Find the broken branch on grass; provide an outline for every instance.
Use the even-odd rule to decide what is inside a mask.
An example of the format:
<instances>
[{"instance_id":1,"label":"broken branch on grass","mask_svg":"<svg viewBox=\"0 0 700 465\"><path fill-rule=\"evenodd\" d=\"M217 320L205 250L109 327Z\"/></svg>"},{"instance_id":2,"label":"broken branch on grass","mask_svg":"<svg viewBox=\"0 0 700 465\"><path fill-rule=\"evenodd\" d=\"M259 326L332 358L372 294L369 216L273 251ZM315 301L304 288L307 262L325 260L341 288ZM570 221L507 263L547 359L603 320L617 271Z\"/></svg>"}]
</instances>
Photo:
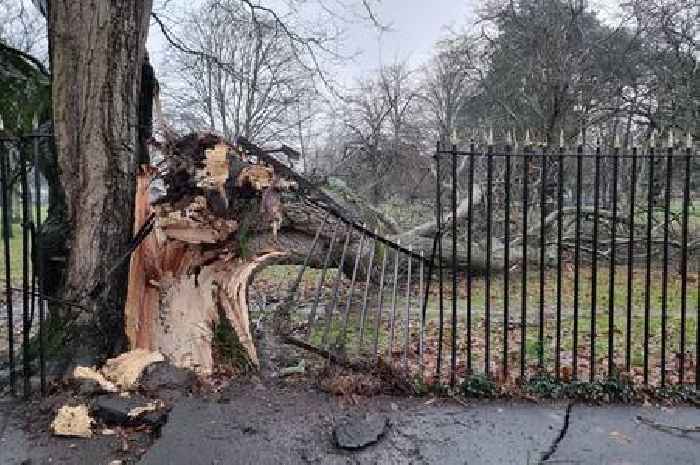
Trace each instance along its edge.
<instances>
[{"instance_id":1,"label":"broken branch on grass","mask_svg":"<svg viewBox=\"0 0 700 465\"><path fill-rule=\"evenodd\" d=\"M288 335L283 337L285 343L301 348L320 356L332 362L332 363L351 369L358 370L365 368L360 365L352 363L346 359L338 356L327 350L319 348L291 336Z\"/></svg>"}]
</instances>

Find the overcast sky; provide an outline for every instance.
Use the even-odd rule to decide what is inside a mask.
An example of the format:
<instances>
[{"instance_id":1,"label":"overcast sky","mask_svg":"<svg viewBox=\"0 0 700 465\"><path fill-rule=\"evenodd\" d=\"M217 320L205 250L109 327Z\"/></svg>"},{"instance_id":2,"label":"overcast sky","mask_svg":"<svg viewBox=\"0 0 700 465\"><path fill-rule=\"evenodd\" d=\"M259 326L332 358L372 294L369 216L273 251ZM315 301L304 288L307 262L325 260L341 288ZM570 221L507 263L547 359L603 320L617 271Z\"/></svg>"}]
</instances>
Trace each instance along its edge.
<instances>
[{"instance_id":1,"label":"overcast sky","mask_svg":"<svg viewBox=\"0 0 700 465\"><path fill-rule=\"evenodd\" d=\"M390 27L388 32L379 33L369 20L357 20L346 24L344 54L353 58L336 71L337 78L348 83L368 72L378 68L382 62L389 63L396 59L407 60L413 65L421 64L428 57L435 42L445 35L448 27L460 28L473 18L471 5L473 0L377 0L374 11L382 23ZM163 56L163 50L167 45L158 27L151 27L148 47L156 67ZM170 0L169 9L197 6L200 0ZM269 0L263 4L272 4L277 0ZM357 5L361 5L360 0L355 0Z\"/></svg>"},{"instance_id":2,"label":"overcast sky","mask_svg":"<svg viewBox=\"0 0 700 465\"><path fill-rule=\"evenodd\" d=\"M435 42L446 34L446 27L460 28L465 24L472 21L470 0L382 0L377 9L382 22L390 26L392 31L380 34L368 24L354 24L348 32L348 40L361 54L350 66L355 73L361 73L377 68L381 62L390 62L396 59L407 59L414 64L421 63L428 58Z\"/></svg>"}]
</instances>

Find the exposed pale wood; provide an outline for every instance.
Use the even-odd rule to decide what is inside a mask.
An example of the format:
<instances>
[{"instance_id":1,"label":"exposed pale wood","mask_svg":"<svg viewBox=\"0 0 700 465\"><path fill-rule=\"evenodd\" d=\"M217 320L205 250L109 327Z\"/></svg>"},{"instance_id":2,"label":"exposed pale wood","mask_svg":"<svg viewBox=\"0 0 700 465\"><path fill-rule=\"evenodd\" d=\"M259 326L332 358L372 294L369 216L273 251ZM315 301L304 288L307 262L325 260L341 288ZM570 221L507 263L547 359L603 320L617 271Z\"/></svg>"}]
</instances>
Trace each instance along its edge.
<instances>
[{"instance_id":1,"label":"exposed pale wood","mask_svg":"<svg viewBox=\"0 0 700 465\"><path fill-rule=\"evenodd\" d=\"M136 388L139 379L145 368L154 363L165 361L162 353L141 349L136 349L122 354L117 357L107 360L101 371L105 378L123 390L132 390Z\"/></svg>"},{"instance_id":2,"label":"exposed pale wood","mask_svg":"<svg viewBox=\"0 0 700 465\"><path fill-rule=\"evenodd\" d=\"M224 310L226 316L231 323L239 338L239 342L247 351L256 367L258 363L257 353L250 332L250 323L248 313L247 288L256 271L287 256L285 252L274 251L265 253L247 262L241 261L234 265L234 270L227 278L225 273L220 276L219 303Z\"/></svg>"},{"instance_id":3,"label":"exposed pale wood","mask_svg":"<svg viewBox=\"0 0 700 465\"><path fill-rule=\"evenodd\" d=\"M250 331L247 296L247 286L258 269L290 256L288 252L277 249L262 230L251 244L245 259L236 255L239 251L233 236L239 226L236 220L218 217L207 209L207 201L200 195L180 200L177 206L165 203L155 208L150 206L148 189L155 171L145 168L139 175L137 185L135 229L139 229L147 217L155 210L156 216L154 232L143 241L132 256L128 296L125 310L127 333L132 348L159 351L174 365L189 368L201 374L209 374L213 371L212 350L212 330L221 317L227 318L253 364L258 365L257 354ZM206 174L197 185L223 194L228 175L228 146L220 145L206 152ZM241 187L272 190L273 170L263 166L251 166L241 172L237 179Z\"/></svg>"},{"instance_id":4,"label":"exposed pale wood","mask_svg":"<svg viewBox=\"0 0 700 465\"><path fill-rule=\"evenodd\" d=\"M244 156L247 149L233 149L214 134L198 133L160 144L168 165L163 177L166 193L153 206L149 204L149 188L154 172L146 169L141 172L137 184L135 230L153 213L155 217L153 231L134 252L131 263L129 293L125 309L127 332L131 347L160 352L175 366L190 368L203 375L213 372L212 346L214 328L223 317L229 322L252 364L258 366L258 356L250 330L247 295L248 285L259 270L273 263L295 263L304 259L325 212L312 202L306 201L309 195L322 198L325 207L340 212L340 206L332 199L317 192L289 169L260 151L252 151L250 159ZM327 231L319 234L321 241L329 240ZM281 194L285 191L296 191L297 195ZM249 159L258 160L260 164L250 164ZM309 264L315 263L316 257L310 257ZM246 223L245 231L237 229Z\"/></svg>"},{"instance_id":5,"label":"exposed pale wood","mask_svg":"<svg viewBox=\"0 0 700 465\"><path fill-rule=\"evenodd\" d=\"M69 437L92 438L92 427L94 420L90 417L88 407L85 405L69 406L65 405L60 408L51 424L51 429L54 435Z\"/></svg>"},{"instance_id":6,"label":"exposed pale wood","mask_svg":"<svg viewBox=\"0 0 700 465\"><path fill-rule=\"evenodd\" d=\"M189 368L200 374L208 374L212 372L212 330L214 323L219 319L213 295L215 276L210 266L202 269L199 275L183 275L170 279L165 279L159 283L161 295L155 319L151 323L150 344L167 356L171 363L179 367Z\"/></svg>"},{"instance_id":7,"label":"exposed pale wood","mask_svg":"<svg viewBox=\"0 0 700 465\"><path fill-rule=\"evenodd\" d=\"M103 391L108 392L117 392L118 390L117 386L113 383L105 378L103 374L92 367L76 366L73 372L73 377L77 379L90 380L95 381L100 387Z\"/></svg>"},{"instance_id":8,"label":"exposed pale wood","mask_svg":"<svg viewBox=\"0 0 700 465\"><path fill-rule=\"evenodd\" d=\"M143 313L152 309L157 301L157 294L146 285L149 278L146 272L146 263L153 263L152 257L147 254L153 250L142 245L131 256L127 298L125 305L125 328L127 337L133 347L150 349L149 345L144 345L144 341L139 341L138 337ZM155 172L155 168L147 167L141 167L137 177L137 189L135 199L135 208L134 231L139 230L152 210L149 204L148 188ZM146 243L153 241L153 236L146 239ZM153 270L149 270L152 278L154 274ZM146 317L145 322L151 319Z\"/></svg>"},{"instance_id":9,"label":"exposed pale wood","mask_svg":"<svg viewBox=\"0 0 700 465\"><path fill-rule=\"evenodd\" d=\"M214 244L220 240L220 234L215 229L203 227L197 228L185 223L174 223L162 228L163 231L168 238L194 244Z\"/></svg>"},{"instance_id":10,"label":"exposed pale wood","mask_svg":"<svg viewBox=\"0 0 700 465\"><path fill-rule=\"evenodd\" d=\"M219 143L212 149L205 150L206 162L205 177L199 180L199 185L212 188L220 194L221 199L227 200L225 188L225 184L229 176L229 166L227 158L230 148L227 144Z\"/></svg>"},{"instance_id":11,"label":"exposed pale wood","mask_svg":"<svg viewBox=\"0 0 700 465\"><path fill-rule=\"evenodd\" d=\"M255 190L260 191L271 186L273 182L273 177L274 173L272 168L259 165L254 165L243 168L236 181L236 187L243 187L248 185L254 188Z\"/></svg>"},{"instance_id":12,"label":"exposed pale wood","mask_svg":"<svg viewBox=\"0 0 700 465\"><path fill-rule=\"evenodd\" d=\"M227 155L229 151L229 146L225 144L221 143L216 145L213 149L209 149L205 151L206 157L206 171L208 180L215 185L223 185L227 180L229 175Z\"/></svg>"}]
</instances>

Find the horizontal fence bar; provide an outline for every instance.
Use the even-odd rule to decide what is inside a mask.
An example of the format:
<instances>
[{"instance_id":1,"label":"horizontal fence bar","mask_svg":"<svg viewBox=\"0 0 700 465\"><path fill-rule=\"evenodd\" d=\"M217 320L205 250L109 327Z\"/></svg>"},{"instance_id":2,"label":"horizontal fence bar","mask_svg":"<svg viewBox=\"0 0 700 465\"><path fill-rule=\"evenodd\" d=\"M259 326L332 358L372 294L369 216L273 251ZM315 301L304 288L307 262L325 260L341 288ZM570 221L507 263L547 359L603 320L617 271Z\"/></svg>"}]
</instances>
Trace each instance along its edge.
<instances>
[{"instance_id":1,"label":"horizontal fence bar","mask_svg":"<svg viewBox=\"0 0 700 465\"><path fill-rule=\"evenodd\" d=\"M649 153L639 153L635 155L627 152L618 154L608 153L602 153L597 155L593 152L583 152L583 157L593 159L596 155L602 159L613 158L630 159L634 157L641 159L652 158L655 157ZM529 155L525 152L511 152L505 151L503 152L492 152L491 156L501 158L519 158L545 156L531 150ZM459 151L454 155L459 156L486 156L488 150L471 152L467 151ZM582 155L572 152L566 152L561 154L562 158L575 158ZM671 154L671 158L684 158L685 154L680 151ZM448 155L452 156L452 152L448 151L441 151L437 155Z\"/></svg>"}]
</instances>

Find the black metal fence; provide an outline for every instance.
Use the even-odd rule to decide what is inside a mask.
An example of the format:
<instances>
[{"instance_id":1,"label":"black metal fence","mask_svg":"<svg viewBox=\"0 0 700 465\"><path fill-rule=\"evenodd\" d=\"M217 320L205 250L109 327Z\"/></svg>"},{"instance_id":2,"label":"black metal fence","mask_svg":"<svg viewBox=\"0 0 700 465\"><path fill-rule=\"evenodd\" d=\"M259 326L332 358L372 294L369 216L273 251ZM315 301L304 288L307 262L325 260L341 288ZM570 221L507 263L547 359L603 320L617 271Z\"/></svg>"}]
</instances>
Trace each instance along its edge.
<instances>
[{"instance_id":1,"label":"black metal fence","mask_svg":"<svg viewBox=\"0 0 700 465\"><path fill-rule=\"evenodd\" d=\"M409 246L385 238L383 233L331 218L321 225L309 256L322 257L311 271L307 259L293 287L292 298L301 318L296 327L300 339L334 357L381 359L427 381L454 385L473 375L484 375L502 384L523 382L545 372L564 382L623 378L640 385L700 384L700 161L691 144L625 148L578 144L571 150L564 146L472 144L465 150L438 145L435 157L436 223L431 245L409 237Z\"/></svg>"},{"instance_id":2,"label":"black metal fence","mask_svg":"<svg viewBox=\"0 0 700 465\"><path fill-rule=\"evenodd\" d=\"M522 381L545 370L563 381L603 379L623 375L642 385L700 384L700 159L691 144L624 149L596 144L591 150L582 143L573 149L527 143L523 146L470 143L466 150L438 145L436 153L436 226L427 244L412 240L404 245L378 231L328 213L292 287L291 297L303 319L295 328L302 343L321 349L330 356L368 358L392 362L411 375L453 385L472 375L483 374L502 383ZM0 359L11 392L30 395L33 389L46 390L45 328L47 299L42 291L42 249L39 232L46 217L47 193L40 172L42 144L51 140L49 135L33 134L26 137L0 137L0 176L2 191L3 271L5 306Z\"/></svg>"},{"instance_id":3,"label":"black metal fence","mask_svg":"<svg viewBox=\"0 0 700 465\"><path fill-rule=\"evenodd\" d=\"M700 383L700 230L699 163L690 140L680 149L671 141L663 150L654 147L623 149L618 146L605 150L599 142L592 153L584 153L583 142L570 153L563 144L557 148L527 143L520 149L508 143L500 151L492 144L471 144L467 150L438 146L436 155L437 183L436 213L440 227L431 262L448 264L437 269L439 326L436 375L441 377L445 344L449 345L449 382L454 385L457 377L479 372L502 381L526 378L544 370L563 380L598 379L623 375L645 384ZM442 238L449 236L450 257L444 258ZM443 210L444 189L449 197L447 222ZM458 211L466 201L467 216L460 222ZM460 248L466 248L464 267L459 263ZM448 273L452 281L445 288L443 274ZM448 324L450 340L446 342L444 324ZM429 313L426 299L422 315ZM448 293L451 307L445 306Z\"/></svg>"},{"instance_id":4,"label":"black metal fence","mask_svg":"<svg viewBox=\"0 0 700 465\"><path fill-rule=\"evenodd\" d=\"M2 231L3 245L2 276L4 293L2 317L5 321L0 326L2 338L0 342L0 361L3 377L0 387L15 395L21 392L24 397L29 397L34 389L44 394L46 390L45 326L46 316L46 301L42 296L43 283L41 278L42 250L38 233L45 218L48 199L45 182L40 172L40 144L53 143L50 135L40 133L35 133L21 137L11 137L0 135L0 173L2 204Z\"/></svg>"}]
</instances>

